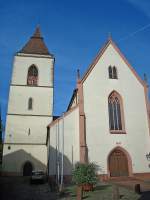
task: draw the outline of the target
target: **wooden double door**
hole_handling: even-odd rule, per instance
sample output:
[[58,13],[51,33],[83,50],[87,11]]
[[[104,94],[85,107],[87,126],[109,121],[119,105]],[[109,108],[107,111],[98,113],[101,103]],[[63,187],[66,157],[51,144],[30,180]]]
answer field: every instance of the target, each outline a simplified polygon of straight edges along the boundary
[[128,163],[128,161],[126,155],[120,150],[117,149],[115,150],[110,154],[109,159],[109,164],[110,176],[113,177],[129,176]]

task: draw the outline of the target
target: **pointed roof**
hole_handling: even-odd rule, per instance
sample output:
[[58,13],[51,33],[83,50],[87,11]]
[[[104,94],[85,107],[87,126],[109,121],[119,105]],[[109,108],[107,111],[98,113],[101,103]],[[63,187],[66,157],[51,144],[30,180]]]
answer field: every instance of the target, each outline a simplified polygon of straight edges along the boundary
[[116,51],[127,65],[131,71],[135,76],[140,83],[145,87],[145,83],[144,82],[136,72],[134,69],[129,63],[125,57],[112,39],[111,35],[110,34],[106,42],[102,48],[101,48],[96,57],[92,63],[89,67],[84,75],[81,80],[82,84],[85,81],[95,66],[98,62],[101,57],[104,53],[110,44],[111,44]]
[[32,54],[48,55],[51,55],[48,50],[45,44],[42,36],[41,35],[40,27],[38,26],[35,31],[33,35],[26,44],[19,52],[19,53]]

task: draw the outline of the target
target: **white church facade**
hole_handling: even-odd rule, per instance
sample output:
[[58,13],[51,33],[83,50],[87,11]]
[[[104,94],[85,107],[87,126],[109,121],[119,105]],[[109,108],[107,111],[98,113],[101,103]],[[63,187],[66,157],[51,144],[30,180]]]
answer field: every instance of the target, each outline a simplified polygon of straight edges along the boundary
[[[73,94],[72,98],[68,107],[68,111],[59,118],[51,122],[48,127],[49,135],[48,145],[49,147],[49,174],[52,175],[56,174],[59,166],[58,162],[60,162],[60,169],[62,165],[61,159],[62,153],[64,156],[64,175],[70,175],[75,163],[79,161],[84,162],[88,161],[93,162],[98,166],[98,173],[103,179],[107,179],[111,177],[130,176],[147,176],[150,172],[150,167],[147,155],[150,153],[150,140],[148,88],[146,82],[142,80],[128,62],[114,42],[110,38],[105,45],[100,51],[95,59],[83,77],[83,78],[78,77],[77,87]],[[57,149],[60,153],[54,155],[51,149]]]
[[150,163],[149,159],[150,145],[150,129],[149,112],[148,87],[147,83],[140,78],[110,37],[92,63],[85,74],[81,79],[78,73],[77,86],[74,91],[67,110],[63,115],[55,119],[53,115],[53,91],[54,57],[48,52],[38,28],[33,36],[21,51],[16,54],[14,62],[12,79],[10,89],[6,127],[6,133],[4,145],[3,164],[3,174],[11,174],[26,175],[33,169],[38,169],[47,170],[49,176],[59,176],[63,170],[63,175],[69,178],[76,162],[94,162],[98,167],[98,173],[103,179],[107,179],[111,177],[121,177],[146,176],[150,175]]

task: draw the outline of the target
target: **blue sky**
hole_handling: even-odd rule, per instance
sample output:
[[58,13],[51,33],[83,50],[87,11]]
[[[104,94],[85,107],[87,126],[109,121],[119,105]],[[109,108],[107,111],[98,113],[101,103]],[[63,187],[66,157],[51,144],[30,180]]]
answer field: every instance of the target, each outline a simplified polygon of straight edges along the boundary
[[[6,117],[9,86],[12,69],[13,57],[15,53],[22,48],[34,31],[36,26],[40,24],[41,30],[48,48],[50,52],[54,54],[56,59],[55,68],[55,93],[54,114],[59,115],[65,111],[71,96],[72,92],[76,85],[76,71],[79,67],[81,74],[83,74],[96,55],[98,51],[106,41],[109,32],[111,32],[113,38],[129,61],[135,69],[139,75],[143,78],[143,74],[146,73],[149,79],[150,75],[150,4],[150,0],[94,0],[91,1],[87,0],[31,0],[0,0],[0,83],[0,99],[2,110],[2,117],[4,122]],[[148,27],[138,32],[144,26]]]

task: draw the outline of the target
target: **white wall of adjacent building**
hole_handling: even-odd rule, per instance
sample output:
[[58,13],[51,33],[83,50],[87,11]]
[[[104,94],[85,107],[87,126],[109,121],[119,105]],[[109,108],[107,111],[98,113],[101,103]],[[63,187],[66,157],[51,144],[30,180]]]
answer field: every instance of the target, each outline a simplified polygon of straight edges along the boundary
[[[62,162],[61,163],[62,155],[63,153],[64,157],[64,175],[71,175],[73,167],[74,167],[75,163],[79,161],[79,113],[78,106],[77,108],[69,113],[64,115],[65,116],[61,118],[56,121],[52,127],[50,127],[49,134],[48,148],[49,164],[49,175],[57,175],[58,171],[58,161],[59,159],[60,168],[61,170]],[[64,151],[63,148],[63,136],[64,138]]]

